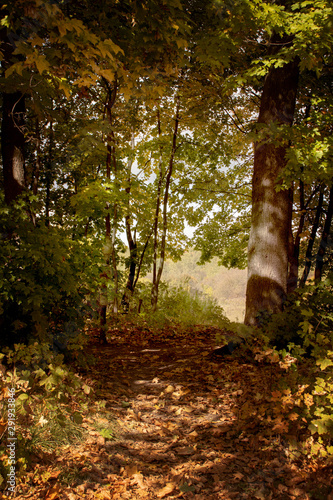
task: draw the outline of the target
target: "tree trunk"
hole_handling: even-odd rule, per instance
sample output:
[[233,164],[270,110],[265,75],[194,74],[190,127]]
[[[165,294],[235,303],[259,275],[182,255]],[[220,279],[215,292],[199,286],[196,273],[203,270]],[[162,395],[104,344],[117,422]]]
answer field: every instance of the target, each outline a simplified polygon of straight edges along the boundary
[[35,167],[32,173],[31,186],[32,193],[36,196],[38,192],[38,188],[39,178],[41,170],[42,161],[41,158],[41,143],[40,130],[39,119],[37,118],[35,123],[36,145],[36,162]]
[[331,226],[333,211],[333,185],[330,190],[329,204],[328,205],[325,222],[324,228],[320,244],[318,251],[316,260],[315,277],[315,281],[318,282],[321,280],[322,276],[323,260],[328,242],[329,235]]
[[8,205],[26,190],[25,177],[25,156],[24,152],[25,146],[24,128],[25,122],[25,97],[19,92],[13,93],[2,93],[3,102],[2,117],[1,140],[3,167],[4,188],[5,200]]
[[299,188],[300,196],[300,217],[299,224],[295,238],[293,242],[293,238],[290,219],[290,230],[291,244],[289,262],[289,272],[287,286],[287,294],[294,292],[297,287],[298,283],[299,262],[300,242],[300,236],[303,230],[305,219],[306,212],[304,200],[304,185],[302,181],[300,181],[300,190]]
[[134,285],[135,275],[137,263],[137,251],[136,234],[136,230],[134,230],[134,236],[132,237],[131,219],[130,212],[130,204],[131,182],[131,172],[133,161],[133,157],[135,145],[135,139],[133,130],[132,129],[131,140],[131,149],[132,153],[128,159],[127,172],[128,176],[127,183],[128,183],[125,189],[127,196],[127,209],[128,211],[125,220],[126,232],[129,250],[130,252],[129,273],[125,289],[122,297],[121,304],[124,312],[127,313],[129,310],[130,301],[130,297],[133,293],[134,289]]
[[140,276],[141,269],[143,262],[145,253],[148,247],[149,242],[154,230],[154,228],[152,228],[146,239],[146,240],[145,244],[141,253],[140,259],[137,266],[136,271],[136,276],[133,285],[133,290],[135,289],[137,282]]
[[130,297],[134,290],[134,284],[135,276],[137,261],[137,244],[134,235],[134,240],[132,237],[130,227],[126,219],[126,224],[127,236],[130,253],[129,273],[124,292],[122,297],[121,304],[123,309],[126,314],[129,310],[130,301]]
[[[163,203],[163,226],[160,250],[160,256],[158,270],[154,277],[155,281],[153,284],[152,291],[151,301],[152,305],[152,311],[155,312],[157,308],[158,297],[158,293],[159,285],[163,270],[165,258],[165,252],[166,240],[168,221],[167,213],[169,193],[170,186],[173,170],[173,166],[176,149],[177,138],[179,121],[179,107],[180,109],[179,97],[177,97],[176,111],[174,131],[173,135],[171,152],[170,157],[168,170],[167,172],[165,189]],[[155,236],[158,234],[155,232]]]
[[[106,334],[106,318],[108,301],[107,290],[107,281],[110,279],[109,272],[110,263],[112,263],[113,272],[113,276],[115,284],[115,294],[117,294],[118,283],[118,279],[114,247],[115,241],[115,228],[117,213],[117,208],[115,203],[114,208],[114,217],[112,235],[112,240],[111,237],[111,224],[110,207],[108,202],[106,208],[108,211],[105,218],[105,245],[104,249],[105,259],[105,270],[100,277],[103,278],[101,294],[100,321],[100,342],[105,344],[107,343]],[[103,119],[107,118],[110,127],[112,127],[112,108],[116,99],[117,89],[117,82],[115,82],[113,90],[107,81],[105,81],[107,89],[107,97],[105,105],[105,109]],[[111,162],[113,159],[114,173],[116,177],[115,155],[114,144],[114,135],[112,129],[108,135],[107,140],[106,173],[106,177],[109,181],[111,177]],[[115,296],[114,303],[114,310],[118,300]]]
[[52,170],[53,156],[54,141],[53,124],[53,117],[50,121],[49,136],[49,142],[48,155],[46,163],[45,179],[46,183],[45,211],[45,225],[49,228],[50,220],[50,216],[51,194]]
[[[252,213],[251,230],[248,251],[248,276],[246,296],[246,306],[245,323],[251,325],[257,325],[259,320],[258,315],[262,312],[274,313],[281,310],[287,290],[288,256],[290,219],[289,200],[289,190],[283,190],[277,191],[277,179],[286,165],[286,144],[276,145],[267,135],[254,145],[254,163],[252,201]],[[261,101],[258,123],[267,125],[274,124],[285,124],[291,126],[293,120],[298,82],[298,61],[293,61],[281,67],[270,69],[265,81]],[[272,36],[273,52],[279,46],[291,41],[276,36]]]
[[312,258],[312,252],[314,243],[318,229],[321,215],[322,211],[323,199],[323,190],[321,190],[317,207],[316,212],[315,218],[312,229],[307,248],[306,252],[305,261],[305,265],[302,277],[300,281],[300,286],[304,286],[308,277],[311,268]]
[[[162,148],[160,145],[159,170],[159,175],[157,188],[156,207],[155,212],[153,232],[154,236],[153,249],[153,282],[151,300],[152,308],[155,312],[158,298],[157,269],[157,261],[158,239],[158,223],[160,207],[161,199],[161,194],[163,178],[162,161]],[[161,129],[160,114],[158,109],[157,117],[158,123],[158,135],[160,140],[161,133]]]

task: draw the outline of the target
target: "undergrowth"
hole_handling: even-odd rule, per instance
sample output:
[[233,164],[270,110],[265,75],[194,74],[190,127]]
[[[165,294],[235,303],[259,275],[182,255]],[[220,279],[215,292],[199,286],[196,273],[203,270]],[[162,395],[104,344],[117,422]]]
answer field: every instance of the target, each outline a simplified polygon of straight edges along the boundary
[[286,303],[282,313],[273,315],[256,331],[257,345],[252,346],[256,362],[273,365],[270,393],[261,406],[261,416],[270,421],[272,427],[277,432],[288,437],[290,443],[294,443],[298,453],[304,453],[310,456],[329,457],[333,458],[333,293],[332,280],[327,280],[319,284],[308,286],[296,292]]
[[[83,415],[87,408],[87,397],[91,389],[87,384],[64,363],[64,356],[51,351],[48,343],[40,344],[36,342],[27,346],[23,344],[15,344],[13,349],[4,348],[0,356],[0,384],[1,388],[0,405],[0,422],[2,437],[7,436],[0,446],[0,489],[6,485],[4,479],[7,475],[14,461],[17,476],[23,475],[29,464],[29,460],[32,453],[49,452],[57,449],[64,445],[72,444],[84,439],[84,430],[81,425]],[[11,461],[10,449],[7,443],[15,443],[12,454],[16,459]]]
[[[177,285],[171,285],[162,281],[159,290],[158,310],[153,314],[151,312],[151,285],[144,282],[140,283],[138,291],[133,297],[132,312],[129,316],[139,322],[143,321],[152,328],[179,325],[186,327],[196,325],[225,327],[230,323],[224,313],[223,308],[219,305],[214,297],[195,289],[186,280]],[[137,314],[138,300],[142,301],[141,313]]]

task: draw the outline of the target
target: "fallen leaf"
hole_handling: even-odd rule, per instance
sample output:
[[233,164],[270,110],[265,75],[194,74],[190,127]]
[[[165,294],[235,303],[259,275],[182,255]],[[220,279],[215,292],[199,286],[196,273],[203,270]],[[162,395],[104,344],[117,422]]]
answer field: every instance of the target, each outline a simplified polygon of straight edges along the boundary
[[45,498],[45,500],[54,500],[58,498],[59,497],[60,489],[60,485],[61,484],[57,483],[47,491]]
[[259,490],[255,493],[254,494],[255,498],[261,500],[265,500],[267,499],[267,495],[265,491],[263,490]]
[[234,474],[234,478],[237,479],[241,480],[242,478],[243,480],[244,476],[242,473],[238,472]]
[[175,489],[175,484],[171,483],[167,483],[165,487],[159,490],[156,494],[157,498],[162,498],[169,494],[170,493]]
[[145,489],[146,487],[146,486],[143,481],[143,475],[140,473],[135,473],[137,474],[133,474],[133,480],[135,480],[135,481],[141,489]]
[[126,473],[127,477],[131,477],[139,473],[137,466],[135,465],[129,465],[125,467],[124,472]]

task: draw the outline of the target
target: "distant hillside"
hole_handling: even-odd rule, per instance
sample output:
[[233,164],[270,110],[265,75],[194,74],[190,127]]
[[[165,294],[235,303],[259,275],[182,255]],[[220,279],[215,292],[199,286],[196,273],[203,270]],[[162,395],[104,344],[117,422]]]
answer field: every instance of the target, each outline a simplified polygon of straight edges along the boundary
[[216,258],[204,265],[197,265],[201,253],[193,251],[185,253],[180,262],[166,261],[162,277],[163,280],[168,281],[174,284],[187,279],[192,287],[205,292],[216,298],[219,304],[224,310],[227,317],[233,321],[243,321],[245,309],[245,299],[247,270],[231,269],[230,270],[218,265],[218,259]]

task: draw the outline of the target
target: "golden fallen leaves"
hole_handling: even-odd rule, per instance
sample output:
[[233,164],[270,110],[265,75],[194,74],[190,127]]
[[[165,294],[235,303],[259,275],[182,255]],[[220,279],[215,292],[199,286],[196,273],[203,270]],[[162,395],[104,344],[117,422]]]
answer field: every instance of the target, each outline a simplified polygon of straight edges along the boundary
[[[181,344],[163,347],[165,355],[169,350],[169,359],[144,358],[138,348],[127,360],[121,353],[130,350],[127,345],[120,354],[115,352],[116,348],[95,353],[98,362],[94,374],[103,388],[103,397],[111,413],[117,416],[121,434],[117,440],[102,439],[94,424],[107,426],[109,418],[105,419],[102,412],[90,412],[90,417],[85,419],[88,439],[78,451],[71,446],[66,457],[60,451],[62,471],[75,477],[76,485],[71,490],[53,476],[54,487],[49,485],[50,475],[37,484],[36,477],[26,486],[25,495],[18,500],[33,500],[40,498],[51,500],[63,499],[76,500],[83,498],[87,500],[152,500],[158,498],[180,498],[183,493],[200,500],[214,499],[253,498],[271,500],[275,498],[307,498],[304,493],[309,475],[302,464],[298,462],[295,469],[290,468],[291,461],[284,453],[280,431],[284,433],[284,422],[295,423],[297,409],[289,405],[290,394],[269,386],[265,366],[246,365],[231,360],[221,366],[202,359],[198,345],[197,356],[174,362],[177,352],[182,350]],[[283,415],[272,413],[269,422],[265,412],[268,405],[284,398],[287,410]],[[250,420],[258,427],[249,427]],[[264,423],[259,428],[258,417]],[[177,368],[169,368],[169,361]],[[130,337],[126,337],[126,342],[131,343]],[[135,385],[135,380],[144,382]],[[134,390],[125,389],[124,385]]]
[[55,484],[55,485],[50,488],[49,489],[46,494],[45,499],[46,500],[54,500],[58,498],[61,489],[61,485],[58,483]]
[[156,492],[157,499],[158,498],[163,498],[169,494],[173,492],[176,486],[174,483],[168,482],[164,487]]

